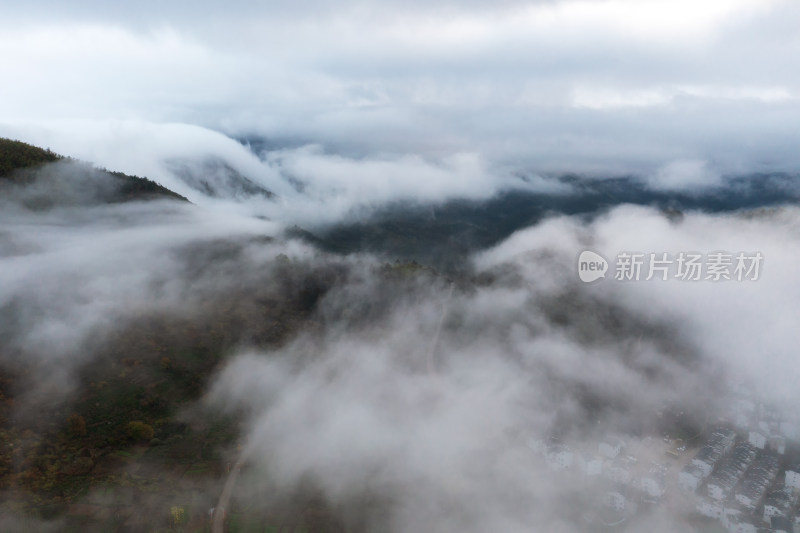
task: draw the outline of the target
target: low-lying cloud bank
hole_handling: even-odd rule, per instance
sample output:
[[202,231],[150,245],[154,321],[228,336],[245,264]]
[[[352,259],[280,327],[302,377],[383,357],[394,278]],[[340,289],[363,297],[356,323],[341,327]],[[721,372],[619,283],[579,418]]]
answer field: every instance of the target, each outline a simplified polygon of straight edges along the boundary
[[[235,215],[264,217],[287,226],[298,225],[311,229],[368,220],[371,216],[401,206],[434,206],[460,200],[480,202],[513,190],[555,199],[553,209],[558,209],[558,198],[582,195],[586,187],[559,178],[562,174],[537,173],[525,165],[504,163],[476,151],[452,152],[440,154],[377,152],[372,153],[336,152],[321,144],[272,142],[260,138],[238,141],[213,130],[185,124],[160,124],[137,121],[68,121],[43,123],[35,127],[25,123],[0,126],[0,134],[21,138],[111,169],[149,178],[206,208]],[[717,199],[732,190],[735,194],[777,193],[774,182],[753,176],[781,175],[785,191],[793,199],[798,187],[791,179],[797,172],[773,173],[780,166],[726,165],[717,161],[688,157],[650,165],[637,174],[635,166],[619,166],[615,174],[585,175],[587,181],[626,177],[634,185],[621,194],[644,188],[648,193]],[[604,203],[613,205],[615,197]],[[542,210],[549,202],[542,200]],[[737,190],[744,186],[752,191]]]
[[22,125],[5,129],[6,134],[27,139],[37,144],[113,169],[150,178],[196,203],[228,212],[264,216],[288,224],[329,224],[370,214],[375,210],[397,202],[438,203],[454,198],[483,199],[510,187],[559,193],[569,189],[537,177],[521,180],[508,169],[495,166],[476,153],[456,153],[439,157],[425,157],[413,154],[378,154],[359,156],[330,153],[316,144],[256,151],[218,132],[185,124],[156,124],[130,121],[109,124],[102,122],[66,122],[37,129]]
[[[26,208],[10,197],[3,200],[0,254],[3,365],[28,377],[16,411],[19,418],[35,406],[76,402],[73,390],[93,364],[116,356],[107,339],[129,342],[136,357],[161,357],[131,325],[154,317],[165,324],[190,324],[174,334],[213,339],[222,334],[225,363],[210,384],[202,384],[203,406],[183,406],[187,417],[202,418],[209,407],[241,421],[243,454],[230,450],[231,461],[246,460],[236,500],[265,508],[288,507],[311,494],[325,502],[328,516],[354,531],[560,531],[593,530],[582,513],[572,513],[574,501],[587,501],[586,509],[598,507],[609,487],[588,482],[577,472],[552,472],[534,450],[536,442],[554,437],[576,449],[596,450],[599,441],[622,433],[635,446],[662,430],[664,411],[682,411],[684,424],[700,428],[726,414],[725,390],[747,379],[762,398],[791,416],[797,403],[795,348],[800,340],[792,319],[798,285],[800,213],[794,206],[723,215],[692,213],[670,218],[651,208],[620,206],[591,222],[561,215],[524,230],[477,256],[450,280],[416,265],[383,266],[368,254],[336,258],[295,242],[281,240],[275,223],[179,203],[161,202]],[[758,281],[616,281],[610,278],[584,285],[575,272],[579,252],[590,248],[610,259],[620,252],[762,252],[764,261]],[[683,529],[686,511],[679,504],[644,515],[655,532]],[[299,301],[286,335],[272,335],[269,311]],[[200,500],[211,503],[222,487],[211,484]],[[227,329],[242,314],[245,327]],[[153,518],[164,514],[153,500]]]
[[[477,272],[493,281],[450,294],[442,282],[393,306],[389,316],[359,327],[346,325],[312,338],[304,336],[276,353],[245,353],[230,362],[210,391],[209,401],[245,414],[249,434],[243,457],[260,472],[240,494],[244,500],[264,482],[280,493],[310,482],[351,524],[369,531],[500,531],[594,531],[598,524],[587,525],[574,502],[601,497],[606,489],[575,473],[553,472],[538,459],[529,444],[552,436],[591,455],[598,442],[620,433],[647,446],[647,436],[658,438],[659,415],[673,406],[701,425],[713,425],[718,416],[730,416],[727,394],[740,382],[750,382],[762,400],[775,405],[794,422],[797,331],[790,325],[797,283],[792,266],[800,255],[794,235],[800,228],[800,212],[794,207],[745,216],[692,214],[673,222],[651,209],[620,207],[590,225],[564,216],[525,230],[477,258]],[[611,256],[620,251],[664,252],[728,250],[760,251],[766,257],[759,281],[657,281],[580,283],[576,273],[577,252],[587,247]],[[683,530],[688,509],[676,504],[647,517],[648,528],[658,531]],[[327,296],[320,309],[330,317],[352,306],[371,305],[360,290],[356,301],[347,289]],[[442,311],[446,317],[440,335],[437,324]],[[643,525],[634,521],[628,530],[636,531]],[[428,364],[435,345],[435,365]]]

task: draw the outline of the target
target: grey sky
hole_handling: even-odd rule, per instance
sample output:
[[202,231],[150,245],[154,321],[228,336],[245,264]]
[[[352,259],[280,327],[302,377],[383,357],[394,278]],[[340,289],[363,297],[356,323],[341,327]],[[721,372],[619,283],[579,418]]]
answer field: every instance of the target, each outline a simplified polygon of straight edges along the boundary
[[[798,168],[800,61],[800,5],[786,0],[671,1],[653,0],[565,0],[544,2],[344,2],[265,3],[146,2],[133,5],[98,2],[19,2],[6,8],[0,27],[0,54],[4,59],[4,83],[0,88],[0,133],[39,143],[48,131],[54,148],[66,147],[83,133],[74,129],[75,119],[113,128],[119,122],[194,124],[233,135],[252,134],[319,144],[343,153],[412,155],[436,159],[469,152],[490,164],[539,171],[655,172],[677,161],[703,161],[720,172]],[[79,149],[79,156],[93,157],[112,148]],[[71,120],[69,132],[58,125],[57,120]]]

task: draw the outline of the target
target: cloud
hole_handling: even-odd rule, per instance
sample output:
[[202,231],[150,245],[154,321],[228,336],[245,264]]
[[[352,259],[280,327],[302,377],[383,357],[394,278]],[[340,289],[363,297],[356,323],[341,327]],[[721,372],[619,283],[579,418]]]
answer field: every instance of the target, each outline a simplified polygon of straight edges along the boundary
[[[601,496],[607,488],[575,471],[556,473],[545,466],[528,444],[555,435],[574,450],[592,455],[598,441],[619,432],[628,433],[630,449],[653,449],[654,444],[644,438],[662,411],[676,405],[698,424],[729,414],[728,394],[742,381],[750,382],[761,400],[778,406],[792,421],[797,395],[794,387],[792,349],[798,340],[790,324],[794,258],[800,255],[793,241],[800,215],[795,208],[767,211],[753,216],[690,214],[676,222],[649,208],[619,207],[593,222],[562,216],[524,230],[475,258],[475,268],[487,283],[457,288],[450,297],[445,282],[431,280],[404,290],[402,298],[395,298],[392,285],[370,276],[330,292],[320,304],[320,313],[339,326],[300,338],[276,351],[249,351],[231,359],[211,388],[206,402],[244,415],[247,438],[242,459],[263,474],[242,488],[243,498],[265,483],[279,493],[290,493],[310,482],[327,504],[367,530],[412,531],[424,526],[443,531],[529,530],[531,522],[548,531],[591,530],[581,513],[569,514],[576,498]],[[575,268],[578,252],[589,247],[613,258],[617,251],[760,250],[766,259],[762,277],[757,282],[619,282],[609,278],[590,285],[580,283]],[[652,523],[658,532],[681,529],[685,509],[677,505],[662,509]],[[431,372],[426,359],[443,308],[446,316]],[[363,504],[368,493],[374,506]]]
[[[446,287],[433,282],[422,294],[412,290],[385,313],[313,336],[304,336],[275,352],[247,352],[232,359],[212,387],[206,401],[244,415],[248,431],[243,460],[264,474],[242,489],[244,495],[266,482],[276,492],[291,492],[306,482],[317,488],[325,502],[367,530],[412,531],[423,527],[444,531],[529,530],[532,523],[547,531],[591,530],[582,513],[572,513],[576,499],[599,497],[609,488],[586,479],[578,470],[556,473],[545,466],[528,444],[554,435],[577,452],[592,454],[598,441],[620,432],[645,436],[664,409],[676,405],[699,425],[731,414],[729,397],[742,381],[749,383],[759,400],[775,406],[794,424],[797,399],[793,355],[797,334],[791,326],[795,263],[800,252],[794,242],[800,214],[795,208],[722,216],[695,213],[673,222],[650,208],[619,207],[592,223],[562,216],[522,231],[500,245],[476,257],[476,269],[492,282],[447,296]],[[613,276],[591,285],[579,283],[574,265],[580,249],[593,248],[612,258],[616,251],[760,250],[766,259],[762,277],[754,282],[613,281]],[[328,295],[321,305],[332,317],[355,304],[373,308],[382,288],[353,291],[346,286]],[[679,531],[689,510],[674,501],[649,518],[655,531]],[[447,310],[433,374],[424,359],[435,330],[437,308]],[[653,439],[628,435],[630,454],[654,449]],[[373,505],[364,505],[368,493]]]
[[717,187],[722,185],[722,176],[710,168],[707,162],[695,160],[679,160],[671,163],[657,170],[655,174],[649,177],[648,184],[655,190],[679,190]]
[[[216,293],[226,278],[211,281],[198,275],[185,279],[189,261],[180,254],[181,249],[196,243],[209,243],[222,238],[245,239],[278,233],[276,224],[261,220],[217,213],[180,202],[158,201],[104,205],[91,190],[101,179],[87,179],[83,168],[73,163],[56,163],[42,171],[40,179],[18,192],[5,187],[0,221],[0,270],[3,280],[0,290],[1,333],[7,350],[0,361],[6,368],[29,368],[27,390],[20,384],[23,396],[44,401],[57,401],[74,387],[76,372],[95,358],[106,336],[143,313],[174,311],[177,306],[187,311],[188,301],[201,302],[208,293]],[[19,200],[32,199],[32,208],[21,207]]]
[[147,10],[101,7],[92,2],[72,3],[67,11],[49,3],[12,6],[0,44],[11,84],[3,86],[0,111],[6,123],[63,120],[121,121],[194,124],[234,135],[257,134],[279,143],[318,144],[338,154],[394,154],[401,157],[445,158],[464,153],[476,154],[490,165],[509,165],[534,171],[575,171],[648,174],[677,159],[713,160],[725,168],[796,170],[796,124],[798,112],[797,43],[792,32],[800,12],[792,2],[707,2],[700,6],[685,2],[571,1],[488,4],[483,3],[379,4],[314,2],[289,8],[276,5],[192,8],[159,5]]
[[415,154],[332,154],[319,145],[266,149],[257,155],[254,150],[218,132],[184,124],[157,124],[138,121],[64,121],[33,126],[25,122],[7,126],[6,133],[114,170],[151,178],[199,205],[236,214],[260,215],[287,224],[320,225],[369,214],[376,209],[398,202],[435,203],[454,198],[483,199],[509,187],[564,193],[564,187],[535,176],[523,181],[507,168],[492,166],[477,153],[457,153],[436,157],[425,157]]
[[[787,380],[782,376],[793,368],[791,349],[797,340],[786,322],[791,304],[790,288],[798,283],[792,271],[797,251],[794,241],[800,215],[795,207],[777,208],[760,212],[712,216],[700,213],[686,214],[680,221],[671,222],[655,211],[646,208],[629,206],[617,208],[588,227],[568,218],[559,218],[517,233],[496,248],[478,257],[478,265],[483,268],[505,263],[518,264],[527,279],[538,284],[550,283],[557,287],[576,277],[573,263],[581,249],[593,249],[613,260],[620,252],[669,253],[673,258],[682,251],[707,254],[719,251],[761,253],[764,257],[763,276],[756,282],[682,282],[677,280],[624,283],[612,280],[614,272],[610,269],[606,280],[580,288],[600,297],[603,301],[621,304],[636,316],[673,323],[685,338],[716,366],[725,369],[738,379],[752,379],[771,400],[785,404],[794,396]],[[536,265],[534,252],[542,249],[560,258],[566,269],[543,273]]]
[[[50,402],[68,402],[76,374],[92,362],[117,355],[103,351],[104,342],[145,316],[202,321],[222,300],[249,314],[251,300],[281,302],[277,295],[327,279],[306,323],[280,343],[262,345],[244,330],[229,330],[227,361],[205,391],[204,408],[220,409],[241,422],[246,475],[235,497],[263,509],[319,494],[330,516],[358,530],[527,531],[532,523],[552,532],[586,529],[583,515],[567,512],[577,497],[597,503],[609,486],[588,480],[578,471],[554,473],[531,447],[535,441],[553,436],[576,451],[593,455],[599,440],[622,432],[632,447],[653,448],[646,438],[660,412],[677,405],[694,424],[726,414],[726,390],[743,379],[751,382],[763,400],[793,414],[797,399],[793,348],[798,341],[792,319],[800,212],[793,207],[729,215],[689,213],[674,221],[651,208],[620,206],[591,222],[577,217],[553,217],[478,255],[452,282],[425,271],[409,277],[383,268],[367,254],[335,259],[291,241],[263,239],[278,232],[279,224],[185,204],[70,205],[35,211],[23,208],[6,196],[2,212],[0,311],[4,313],[5,365],[24,361],[40,372],[16,406],[16,413]],[[611,260],[617,252],[760,251],[766,259],[757,282],[616,282],[610,269],[607,278],[590,285],[580,283],[574,266],[582,249],[594,249]],[[340,175],[359,171],[350,160],[312,150],[291,167],[299,173],[307,162],[332,185],[340,184]],[[679,506],[659,513],[655,530],[680,530],[684,510]],[[281,278],[275,266],[279,253],[287,254],[295,278]],[[430,169],[415,160],[403,161],[433,181],[449,168]],[[361,178],[380,170],[391,174],[395,162],[378,161]],[[212,499],[220,488],[211,484],[201,500]],[[185,406],[186,416],[196,416],[201,406]]]
[[[317,222],[342,220],[354,210],[366,212],[373,208],[395,202],[438,202],[451,198],[485,198],[504,188],[523,185],[510,175],[490,171],[476,154],[461,153],[446,157],[438,161],[428,161],[418,156],[350,158],[332,154],[325,154],[319,147],[310,146],[299,149],[268,153],[267,162],[298,183],[305,201],[294,204],[292,208],[309,210],[325,209],[325,217],[316,216]],[[312,220],[312,213],[300,214],[300,219]]]

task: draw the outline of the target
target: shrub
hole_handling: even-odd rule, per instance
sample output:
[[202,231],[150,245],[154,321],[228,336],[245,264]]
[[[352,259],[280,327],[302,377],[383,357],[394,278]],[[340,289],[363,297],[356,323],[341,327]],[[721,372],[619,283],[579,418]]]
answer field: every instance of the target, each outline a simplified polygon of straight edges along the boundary
[[130,421],[126,427],[126,432],[129,438],[136,440],[151,440],[154,436],[154,430],[152,426],[141,421]]

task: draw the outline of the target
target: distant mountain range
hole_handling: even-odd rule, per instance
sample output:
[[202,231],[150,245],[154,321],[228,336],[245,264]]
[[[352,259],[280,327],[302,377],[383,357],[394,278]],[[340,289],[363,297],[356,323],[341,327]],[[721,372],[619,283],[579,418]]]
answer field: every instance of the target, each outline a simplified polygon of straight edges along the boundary
[[[539,192],[529,189],[506,190],[484,200],[453,199],[439,204],[396,202],[375,210],[369,216],[325,226],[289,229],[287,235],[305,240],[328,252],[345,254],[362,251],[377,253],[391,259],[415,260],[446,269],[459,265],[471,253],[498,243],[516,231],[536,223],[549,216],[570,215],[592,218],[622,203],[655,207],[670,217],[681,217],[684,211],[731,212],[797,203],[800,199],[800,175],[784,173],[757,173],[725,178],[721,186],[690,191],[671,191],[655,190],[639,177],[588,178],[576,175],[566,175],[552,178],[560,192]],[[58,178],[45,171],[47,165],[68,162],[81,165],[75,170],[104,192],[94,199],[111,202],[157,198],[185,200],[182,196],[149,179],[95,168],[19,141],[0,139],[0,182],[25,183],[35,180],[54,180]],[[210,197],[238,200],[260,197],[269,202],[275,195],[219,158],[206,158],[201,160],[171,160],[166,162],[172,173],[191,187]],[[250,139],[247,144],[254,152],[262,151],[267,145]]]
[[598,179],[569,175],[558,178],[559,182],[569,186],[571,192],[558,194],[520,190],[504,191],[484,201],[452,200],[439,205],[399,204],[389,206],[373,214],[370,218],[319,229],[312,234],[295,228],[293,232],[328,251],[339,253],[370,251],[393,257],[421,261],[441,268],[456,267],[472,252],[497,244],[516,231],[554,215],[574,215],[591,219],[619,205],[630,204],[655,207],[670,217],[681,217],[685,211],[732,212],[784,205],[800,202],[800,176],[782,173],[748,175],[728,178],[723,187],[692,192],[673,192],[653,190],[637,177]]

